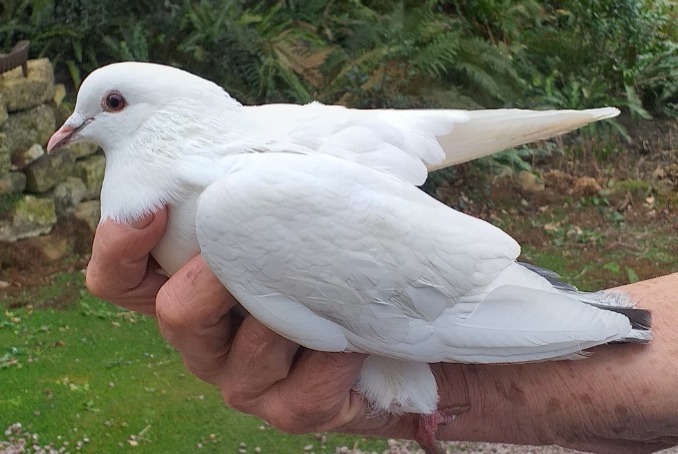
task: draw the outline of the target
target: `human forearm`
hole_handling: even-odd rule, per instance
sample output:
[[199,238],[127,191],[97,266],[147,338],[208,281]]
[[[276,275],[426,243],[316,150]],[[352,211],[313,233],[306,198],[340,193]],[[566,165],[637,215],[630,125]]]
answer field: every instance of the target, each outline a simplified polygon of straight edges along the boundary
[[[678,330],[678,305],[674,304],[678,294],[678,273],[665,277],[630,285],[623,289],[640,300],[639,306],[652,310],[654,339],[650,345],[609,345],[594,349],[590,358],[579,361],[565,361],[499,366],[446,364],[439,367],[441,406],[469,404],[469,409],[451,424],[440,428],[441,439],[496,441],[525,444],[556,444],[582,450],[615,453],[632,453],[651,452],[678,444]],[[463,394],[454,385],[450,386],[447,380],[458,381],[459,375],[465,378],[466,390]]]
[[[227,403],[243,411],[259,416],[288,432],[341,431],[382,437],[415,438],[416,416],[371,415],[363,399],[350,389],[359,373],[363,356],[354,354],[309,352],[272,332],[249,316],[240,324],[230,316],[235,302],[198,256],[168,280],[147,266],[148,253],[161,235],[166,216],[163,210],[147,220],[150,225],[131,228],[106,222],[98,229],[87,281],[94,293],[124,307],[157,316],[164,336],[178,349],[190,371],[220,388]],[[439,429],[439,437],[448,440],[475,440],[530,444],[557,444],[590,451],[614,453],[643,453],[678,444],[678,310],[672,303],[678,296],[678,273],[660,279],[638,283],[624,288],[640,300],[640,306],[653,310],[655,340],[649,345],[612,345],[594,349],[592,357],[581,361],[564,361],[508,366],[441,364],[433,366],[439,385],[442,407],[470,407],[453,422]]]

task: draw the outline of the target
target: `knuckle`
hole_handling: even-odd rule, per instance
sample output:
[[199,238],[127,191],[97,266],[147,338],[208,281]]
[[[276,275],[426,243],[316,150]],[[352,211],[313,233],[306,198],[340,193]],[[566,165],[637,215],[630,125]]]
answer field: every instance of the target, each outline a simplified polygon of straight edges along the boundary
[[276,413],[267,417],[267,420],[272,426],[281,431],[290,434],[297,435],[301,435],[314,431],[309,426],[305,418],[303,420],[290,414],[282,414]]
[[188,313],[183,310],[183,306],[172,286],[166,284],[158,291],[156,299],[156,315],[161,328],[176,331],[184,329],[190,325],[190,318]]
[[290,396],[280,396],[281,398],[278,405],[270,409],[267,419],[271,425],[284,432],[291,434],[299,435],[317,431],[318,425],[328,417],[326,408],[316,405],[312,402],[307,402],[303,399],[291,399]]
[[110,288],[104,284],[104,281],[101,277],[100,270],[95,261],[90,261],[87,267],[85,281],[88,291],[98,298],[107,299],[111,298]]
[[218,384],[218,379],[220,370],[218,366],[211,362],[202,361],[182,355],[184,358],[184,365],[189,372],[201,380],[211,384]]
[[221,388],[222,398],[227,405],[235,410],[243,413],[254,414],[252,401],[248,398],[235,386],[225,386]]
[[298,424],[294,424],[287,418],[269,417],[268,421],[274,428],[282,432],[295,435],[303,435]]

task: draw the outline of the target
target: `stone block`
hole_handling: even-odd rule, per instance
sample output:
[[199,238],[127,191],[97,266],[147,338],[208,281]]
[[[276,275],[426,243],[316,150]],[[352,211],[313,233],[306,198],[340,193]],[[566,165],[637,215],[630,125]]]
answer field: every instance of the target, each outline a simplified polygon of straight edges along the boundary
[[6,106],[3,95],[1,93],[0,95],[0,128],[5,124],[8,119],[9,115]]
[[0,133],[0,174],[4,174],[10,169],[11,165],[11,154],[8,146],[6,134]]
[[11,161],[13,166],[17,169],[20,170],[39,159],[40,158],[45,155],[45,151],[40,144],[34,144],[29,148],[23,151],[18,151],[13,153]]
[[86,200],[98,198],[100,194],[104,176],[105,168],[105,157],[102,155],[94,155],[81,160],[78,160],[76,164],[76,171],[75,176],[79,177],[84,183],[87,189],[85,198]]
[[101,206],[99,200],[93,200],[89,201],[83,202],[75,206],[72,216],[77,219],[86,223],[90,228],[92,232],[95,232],[101,216]]
[[54,103],[58,106],[62,103],[65,98],[67,93],[64,84],[59,83],[55,85],[55,89],[53,99]]
[[98,152],[100,149],[98,146],[90,143],[79,143],[75,144],[71,144],[63,148],[70,150],[74,155],[76,159],[81,159],[85,157],[90,156]]
[[15,113],[10,115],[2,130],[7,136],[8,147],[11,153],[24,150],[37,143],[41,145],[45,146],[56,128],[55,116],[54,109],[48,105],[43,104],[31,109]]
[[32,108],[51,100],[55,97],[54,72],[51,62],[47,59],[37,59],[28,62],[28,76],[24,77],[20,67],[0,75],[0,91],[4,96],[7,110],[10,112],[15,112]]
[[9,242],[14,242],[19,239],[35,237],[50,232],[57,220],[54,202],[51,198],[38,198],[27,194],[17,201],[11,209],[9,213],[0,220],[0,241]]
[[43,193],[51,189],[58,183],[65,180],[69,176],[73,174],[75,163],[75,157],[67,150],[60,150],[57,152],[45,155],[28,166],[23,170],[27,177],[26,191],[34,193]]
[[55,207],[58,219],[65,217],[73,211],[74,207],[84,199],[87,190],[83,181],[78,178],[72,177],[68,177],[66,180],[57,184],[52,195],[55,202]]
[[36,257],[36,260],[51,262],[65,258],[71,251],[71,246],[68,238],[62,236],[52,235],[48,235],[26,240],[26,246],[31,248],[31,250],[43,257]]
[[26,185],[26,177],[24,173],[20,172],[9,172],[0,174],[0,195],[4,194],[13,193],[24,192]]
[[73,113],[71,108],[65,103],[56,106],[55,113],[56,125],[59,126],[63,125],[68,118]]

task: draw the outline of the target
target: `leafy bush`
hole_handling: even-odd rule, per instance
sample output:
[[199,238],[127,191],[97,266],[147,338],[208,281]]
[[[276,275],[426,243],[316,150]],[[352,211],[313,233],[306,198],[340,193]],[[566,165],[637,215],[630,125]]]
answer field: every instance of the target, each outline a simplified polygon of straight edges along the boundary
[[[606,98],[611,103],[628,109],[632,114],[644,118],[651,118],[648,109],[658,112],[671,113],[678,94],[676,89],[678,65],[676,50],[676,10],[668,0],[565,0],[561,2],[543,2],[546,15],[539,27],[525,30],[523,37],[527,50],[526,57],[530,64],[524,66],[534,77],[556,77],[555,88],[564,93],[571,92],[573,87],[590,85],[597,94],[588,100],[597,101]],[[569,96],[574,105],[559,104],[559,107],[581,108],[596,105],[586,103],[587,97]],[[552,99],[549,93],[545,90],[543,100]]]
[[86,73],[106,63],[121,60],[147,60],[177,65],[216,81],[246,103],[317,100],[366,107],[382,106],[493,107],[501,106],[582,108],[608,104],[623,106],[638,116],[649,118],[648,111],[677,114],[678,85],[678,14],[670,0],[564,0],[556,3],[543,0],[430,0],[420,1],[354,0],[346,3],[315,0],[165,0],[161,2],[139,2],[128,0],[0,0],[0,46],[7,49],[19,39],[31,38],[33,56],[48,56],[55,62],[61,79],[69,78],[76,87]]

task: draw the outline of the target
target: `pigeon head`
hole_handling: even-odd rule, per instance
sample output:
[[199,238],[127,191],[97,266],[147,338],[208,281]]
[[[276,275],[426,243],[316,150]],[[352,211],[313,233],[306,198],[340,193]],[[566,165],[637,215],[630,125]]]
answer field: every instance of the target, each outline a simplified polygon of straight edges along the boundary
[[79,91],[74,112],[48,142],[47,150],[51,151],[69,144],[84,142],[89,142],[100,146],[107,152],[114,149],[137,134],[153,117],[160,117],[174,124],[181,124],[182,118],[194,121],[204,114],[205,106],[223,103],[220,108],[239,105],[222,88],[211,82],[176,68],[148,63],[130,62],[112,64],[96,70],[89,75],[83,83]]
[[208,184],[218,169],[215,163],[219,157],[214,143],[227,144],[242,128],[238,128],[238,113],[240,105],[216,84],[179,69],[150,63],[124,62],[109,65],[96,70],[87,77],[80,88],[73,113],[48,141],[48,152],[70,144],[85,142],[93,143],[103,148],[106,155],[106,167],[101,196],[102,219],[109,218],[120,221],[134,220],[166,204],[176,202],[186,195],[186,187]]

